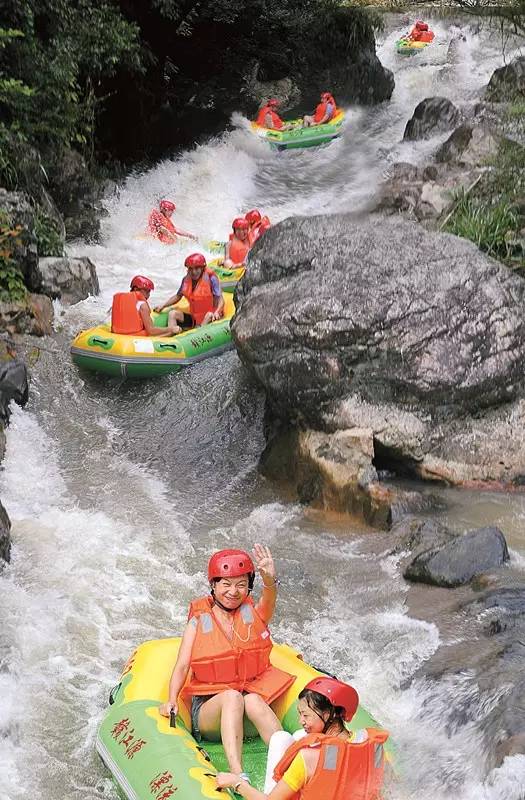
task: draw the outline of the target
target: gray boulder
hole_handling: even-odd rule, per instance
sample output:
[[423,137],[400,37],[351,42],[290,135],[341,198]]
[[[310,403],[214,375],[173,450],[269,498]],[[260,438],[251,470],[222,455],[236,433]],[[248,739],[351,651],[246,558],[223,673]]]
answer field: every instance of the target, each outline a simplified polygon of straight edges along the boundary
[[10,556],[11,546],[10,531],[11,525],[9,517],[1,502],[0,503],[0,561],[10,562]]
[[465,123],[458,127],[436,153],[436,161],[441,162],[451,162],[462,165],[477,166],[496,156],[502,137],[489,126],[485,124]]
[[486,90],[486,98],[494,102],[501,102],[508,101],[513,102],[525,98],[525,56],[520,56],[512,61],[508,64],[495,70],[492,75]]
[[404,577],[411,581],[431,584],[444,587],[454,587],[467,583],[475,576],[489,569],[503,565],[509,558],[506,541],[501,531],[495,527],[486,527],[458,536],[442,545],[425,551],[416,556],[404,571]]
[[[337,412],[337,403],[350,397],[374,404],[392,404],[410,411],[423,407],[438,414],[457,415],[514,399],[524,387],[525,327],[523,316],[525,281],[479,251],[473,244],[450,235],[423,232],[420,227],[404,221],[358,222],[349,215],[288,219],[271,229],[252,250],[249,269],[237,291],[237,311],[231,327],[239,356],[266,389],[271,405],[279,416],[306,419],[316,427],[327,427],[326,413]],[[363,421],[358,427],[372,427]]]
[[407,123],[403,139],[408,140],[414,140],[428,138],[438,133],[453,129],[459,122],[461,118],[461,112],[451,101],[443,97],[431,97],[423,100],[416,106],[413,116]]
[[53,299],[60,298],[64,303],[73,304],[91,295],[97,295],[99,291],[99,285],[95,265],[88,257],[76,258],[64,258],[47,257],[39,259],[39,267],[42,277],[42,292]]

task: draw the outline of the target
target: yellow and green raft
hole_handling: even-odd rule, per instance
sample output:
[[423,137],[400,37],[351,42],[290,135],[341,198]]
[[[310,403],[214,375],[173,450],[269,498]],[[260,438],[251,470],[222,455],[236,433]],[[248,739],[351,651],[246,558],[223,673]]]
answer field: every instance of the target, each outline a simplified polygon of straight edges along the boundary
[[[185,367],[233,348],[230,327],[230,321],[235,311],[233,295],[224,293],[224,317],[220,320],[207,325],[191,329],[170,337],[138,336],[131,334],[114,334],[109,324],[102,324],[88,330],[82,331],[75,337],[70,349],[73,362],[82,369],[115,376],[134,378],[156,377],[176,372]],[[153,323],[158,327],[167,326],[169,308],[160,314],[152,313]],[[183,299],[175,307],[188,313],[189,309],[187,301]]]
[[[222,745],[205,741],[198,744],[192,736],[189,708],[180,701],[176,727],[170,727],[170,720],[159,715],[158,706],[167,700],[169,679],[178,654],[180,637],[146,642],[139,646],[125,665],[120,682],[111,693],[109,707],[98,731],[96,742],[97,751],[127,800],[201,800],[205,798],[220,799],[234,795],[228,791],[217,791],[215,777],[217,771],[228,769]],[[323,673],[305,663],[298,652],[286,645],[274,645],[270,661],[277,667],[297,676],[296,681],[272,706],[286,731],[292,732],[300,728],[296,708],[296,701],[299,693],[312,678]],[[254,785],[263,789],[267,750],[260,738],[245,740],[243,747],[243,764]],[[378,727],[372,717],[360,706],[348,729]],[[386,760],[392,761],[392,749],[387,740],[385,751]]]
[[286,122],[293,128],[286,130],[277,130],[269,129],[252,122],[251,127],[252,132],[269,143],[272,149],[283,150],[313,147],[330,142],[341,135],[345,114],[341,109],[334,118],[325,124],[303,127],[302,119],[291,120]]

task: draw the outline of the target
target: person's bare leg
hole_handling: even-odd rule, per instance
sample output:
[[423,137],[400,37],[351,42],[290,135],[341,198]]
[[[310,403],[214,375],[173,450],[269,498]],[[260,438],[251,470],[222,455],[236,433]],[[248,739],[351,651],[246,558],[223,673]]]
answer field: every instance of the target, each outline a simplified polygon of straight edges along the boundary
[[252,693],[244,696],[244,710],[246,715],[256,728],[264,742],[268,744],[273,733],[282,730],[282,725],[272,709],[259,695]]
[[168,326],[171,327],[175,327],[175,326],[179,328],[179,332],[182,330],[178,324],[183,321],[184,317],[183,312],[176,309],[172,309],[168,314]]
[[243,717],[244,713],[244,700],[242,694],[234,690],[226,690],[211,698],[203,704],[199,712],[198,721],[199,728],[203,738],[215,741],[221,739],[230,769],[235,774],[242,772]]

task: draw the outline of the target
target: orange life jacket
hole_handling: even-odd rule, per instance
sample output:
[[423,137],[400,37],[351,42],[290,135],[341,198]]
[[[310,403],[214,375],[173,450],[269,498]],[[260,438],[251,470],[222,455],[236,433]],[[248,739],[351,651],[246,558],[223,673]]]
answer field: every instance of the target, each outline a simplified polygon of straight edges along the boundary
[[200,325],[206,314],[215,310],[211,282],[211,277],[216,274],[210,269],[206,268],[195,286],[189,275],[185,277],[182,283],[182,295],[187,298],[190,306],[190,313],[193,318],[196,325]]
[[250,237],[243,241],[239,239],[232,233],[229,238],[229,258],[237,265],[241,265],[245,263],[250,247]]
[[[170,244],[174,242],[173,238],[176,234],[175,228],[171,220],[157,209],[153,209],[150,213],[148,221],[148,229],[151,234],[162,242]],[[174,236],[169,236],[162,228],[166,228]]]
[[279,781],[291,764],[296,755],[304,748],[313,747],[320,747],[318,762],[314,774],[299,791],[293,796],[293,800],[356,800],[379,800],[384,771],[384,760],[383,745],[389,734],[385,731],[369,728],[367,741],[354,743],[320,733],[307,736],[292,744],[277,765],[274,772],[274,780]]
[[229,640],[213,612],[213,597],[207,596],[191,602],[188,618],[196,617],[196,635],[191,654],[192,679],[183,690],[183,695],[208,695],[231,689],[259,694],[268,704],[272,702],[284,692],[294,681],[295,677],[271,665],[269,657],[273,645],[268,628],[258,613],[251,598],[247,597],[239,609],[232,613],[234,637]]
[[131,291],[127,292],[116,293],[113,298],[111,320],[111,329],[113,333],[141,335],[147,335],[142,318],[137,307],[140,301],[145,302],[150,311],[149,306],[140,292]]
[[281,129],[284,123],[276,112],[272,110],[271,106],[265,106],[259,111],[256,122],[258,126],[266,127],[266,123],[265,119],[267,114],[269,114],[272,120],[273,126],[276,129]]
[[319,123],[323,119],[327,112],[328,103],[332,104],[332,114],[327,121],[332,120],[335,116],[337,112],[337,109],[334,98],[330,95],[330,100],[321,102],[316,108],[314,115],[314,122]]

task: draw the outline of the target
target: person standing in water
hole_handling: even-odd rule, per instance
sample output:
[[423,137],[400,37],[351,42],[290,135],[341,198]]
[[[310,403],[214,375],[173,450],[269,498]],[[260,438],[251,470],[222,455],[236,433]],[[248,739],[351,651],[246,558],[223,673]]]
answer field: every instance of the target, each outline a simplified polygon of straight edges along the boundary
[[[192,732],[195,739],[222,740],[230,769],[249,786],[249,779],[242,767],[243,728],[251,736],[257,731],[266,744],[281,725],[270,705],[294,683],[295,677],[270,665],[270,653],[273,646],[267,626],[274,613],[278,585],[273,558],[268,547],[256,543],[254,547],[255,564],[245,550],[222,550],[212,556],[208,565],[209,594],[190,603],[189,620],[183,635],[177,660],[170,680],[168,700],[159,707],[160,715],[167,716],[178,711],[179,695],[191,699]],[[256,570],[260,575],[263,586],[260,600],[255,604],[250,595],[254,585]],[[190,683],[184,685],[191,669]]]

